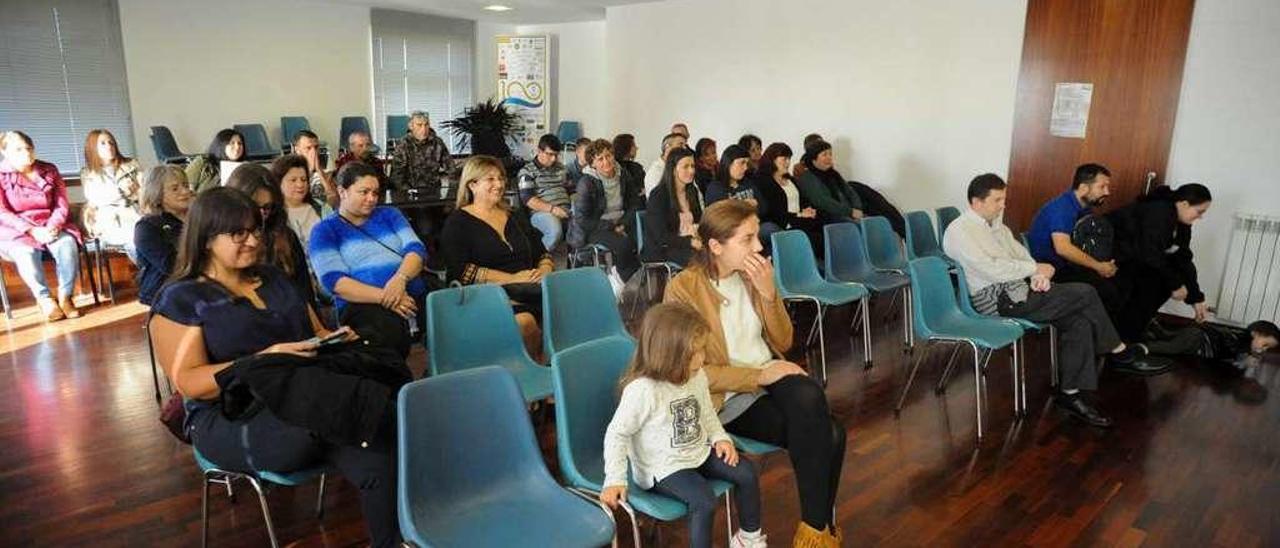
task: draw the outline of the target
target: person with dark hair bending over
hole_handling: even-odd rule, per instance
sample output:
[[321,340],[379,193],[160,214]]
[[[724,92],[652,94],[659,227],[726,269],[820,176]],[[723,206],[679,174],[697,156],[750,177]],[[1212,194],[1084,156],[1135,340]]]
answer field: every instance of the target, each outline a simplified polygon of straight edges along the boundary
[[367,334],[361,330],[361,336],[383,346],[396,349],[402,357],[408,355],[411,342],[410,325],[419,326],[427,287],[421,275],[428,252],[402,214],[393,207],[380,207],[378,174],[372,167],[354,161],[338,172],[337,183],[341,200],[338,212],[327,216],[313,228],[308,250],[313,271],[323,287],[333,296],[343,325],[378,325]]
[[221,161],[240,162],[244,160],[245,150],[243,135],[233,129],[228,128],[218,131],[209,146],[205,154],[197,156],[188,164],[185,171],[189,182],[197,193],[216,187],[221,186]]
[[[15,263],[19,276],[31,291],[47,321],[56,321],[65,318],[77,318],[81,315],[74,303],[72,293],[79,270],[79,245],[82,237],[74,224],[68,222],[70,208],[65,184],[56,165],[36,159],[34,143],[25,133],[18,131],[0,132],[0,150],[4,158],[0,165],[0,256]],[[58,281],[56,302],[52,299],[45,275],[42,254],[46,251],[53,257]]]
[[694,181],[694,154],[684,148],[674,148],[669,151],[659,185],[650,193],[644,213],[644,238],[645,246],[643,259],[648,262],[670,262],[682,266],[687,265],[694,252],[701,249],[702,243],[697,236],[697,229],[703,210],[700,194]]
[[1148,363],[1139,349],[1126,345],[1117,333],[1096,291],[1085,283],[1052,283],[1055,267],[1046,263],[1037,263],[1000,220],[1005,206],[1006,184],[998,175],[988,173],[974,177],[968,188],[969,208],[947,228],[943,240],[943,251],[963,268],[975,310],[982,314],[1015,317],[1041,323],[1050,323],[1061,332],[1058,342],[1060,360],[1059,391],[1053,398],[1057,406],[1082,422],[1097,427],[1108,427],[1113,423],[1082,396],[1081,391],[1096,391],[1098,381],[1097,356],[1106,355],[1106,365],[1120,372],[1137,375],[1152,375],[1165,372],[1168,367]]
[[[396,506],[395,393],[390,385],[378,391],[365,373],[336,374],[306,364],[307,387],[335,397],[350,396],[351,410],[297,412],[298,407],[325,407],[305,404],[307,397],[322,397],[301,389],[287,391],[291,396],[261,399],[254,392],[255,413],[237,413],[223,402],[235,385],[229,379],[249,382],[244,375],[256,365],[271,360],[270,369],[285,369],[284,362],[311,364],[319,349],[311,337],[331,335],[286,277],[258,260],[260,218],[251,199],[231,188],[215,188],[199,195],[191,206],[174,276],[158,295],[150,323],[159,364],[183,398],[187,414],[183,428],[197,451],[205,458],[225,470],[291,472],[326,463],[335,467],[359,489],[362,510],[374,547],[398,546],[400,539]],[[351,428],[361,442],[343,441],[323,432],[365,419],[367,427]],[[402,364],[387,364],[389,374],[407,382],[408,371]],[[275,404],[283,399],[295,405],[291,410]],[[303,367],[287,382],[296,386]],[[344,339],[355,340],[349,332]]]
[[542,333],[539,327],[541,316],[541,279],[553,270],[554,264],[538,233],[524,216],[512,213],[505,199],[506,178],[501,161],[491,156],[477,155],[468,159],[463,168],[455,209],[446,220],[442,234],[442,249],[449,279],[463,284],[494,283],[502,285],[513,302],[516,321],[530,356],[539,359],[542,353]]
[[775,286],[772,263],[760,255],[759,222],[753,206],[743,201],[727,200],[708,206],[697,229],[704,248],[696,254],[690,267],[674,277],[667,287],[664,302],[681,302],[693,307],[711,329],[704,345],[704,369],[719,418],[729,433],[785,447],[795,472],[802,519],[796,530],[793,546],[837,547],[842,544],[843,534],[834,521],[833,511],[845,453],[846,429],[833,418],[822,386],[796,364],[781,358],[793,343],[793,326]]
[[265,166],[255,163],[246,163],[236,168],[229,177],[226,186],[243,192],[255,202],[262,220],[262,237],[260,244],[259,256],[261,261],[278,269],[291,280],[300,296],[311,306],[316,306],[316,296],[307,262],[306,252],[299,239],[289,225],[288,217],[283,207],[284,202],[278,181]]
[[190,204],[194,195],[181,168],[168,164],[152,167],[143,178],[141,193],[141,204],[144,215],[134,227],[134,243],[139,271],[138,276],[138,298],[141,303],[150,305],[164,282],[171,274],[175,263],[178,245]]

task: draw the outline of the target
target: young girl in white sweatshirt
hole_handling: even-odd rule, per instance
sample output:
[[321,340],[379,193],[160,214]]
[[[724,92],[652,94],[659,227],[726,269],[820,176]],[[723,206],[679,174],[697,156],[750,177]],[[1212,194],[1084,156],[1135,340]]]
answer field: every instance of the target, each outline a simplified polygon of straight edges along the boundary
[[711,401],[703,366],[703,344],[710,330],[694,309],[682,303],[664,303],[651,308],[644,318],[638,350],[621,382],[621,400],[607,429],[604,442],[605,483],[599,500],[612,507],[626,499],[628,458],[636,485],[685,502],[688,507],[690,546],[711,547],[711,530],[717,502],[708,480],[719,479],[732,483],[740,519],[740,528],[730,541],[730,547],[766,547],[760,527],[760,499],[757,473],[749,461],[741,460],[719,421]]

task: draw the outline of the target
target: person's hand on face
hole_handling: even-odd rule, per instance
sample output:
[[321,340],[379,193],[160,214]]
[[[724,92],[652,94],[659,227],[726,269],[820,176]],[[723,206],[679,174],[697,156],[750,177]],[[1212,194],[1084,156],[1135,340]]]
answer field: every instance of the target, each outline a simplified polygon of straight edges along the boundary
[[751,253],[744,258],[743,271],[751,285],[767,300],[772,300],[775,296],[776,290],[773,284],[774,269],[770,259],[756,253]]

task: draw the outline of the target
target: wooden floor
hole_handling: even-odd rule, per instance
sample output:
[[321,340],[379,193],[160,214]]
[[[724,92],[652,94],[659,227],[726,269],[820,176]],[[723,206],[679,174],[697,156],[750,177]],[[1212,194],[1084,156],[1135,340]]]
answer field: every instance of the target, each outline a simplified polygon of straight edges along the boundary
[[[1031,416],[1012,420],[1008,363],[1000,354],[992,360],[989,376],[988,437],[975,446],[972,366],[963,361],[944,396],[932,392],[947,353],[934,351],[899,417],[891,411],[906,375],[898,321],[879,306],[874,314],[876,362],[868,371],[861,367],[860,346],[853,350],[839,325],[847,325],[848,312],[834,310],[829,323],[830,401],[850,435],[837,508],[848,545],[923,546],[1035,545],[1040,546],[1278,546],[1280,539],[1280,404],[1257,389],[1277,390],[1278,365],[1264,364],[1256,384],[1222,379],[1187,362],[1168,375],[1147,379],[1104,375],[1101,400],[1118,424],[1107,432],[1075,424],[1048,405],[1047,349],[1038,335],[1028,345]],[[200,542],[200,478],[188,447],[173,440],[157,422],[140,304],[128,303],[91,309],[83,318],[44,326],[27,307],[0,341],[0,545],[173,546]],[[310,513],[317,487],[279,488],[268,493],[280,539],[303,546],[359,546],[363,541],[363,527],[354,489],[335,478],[326,496],[326,517],[320,522]],[[768,457],[763,464],[764,529],[776,546],[788,545],[799,515],[790,463],[781,454]],[[223,496],[211,497],[212,546],[261,546],[268,540],[252,490],[241,484],[235,504]],[[683,545],[683,523],[660,527],[658,545]],[[549,466],[555,471],[553,424],[540,432]],[[419,348],[412,357],[419,371],[426,361]]]

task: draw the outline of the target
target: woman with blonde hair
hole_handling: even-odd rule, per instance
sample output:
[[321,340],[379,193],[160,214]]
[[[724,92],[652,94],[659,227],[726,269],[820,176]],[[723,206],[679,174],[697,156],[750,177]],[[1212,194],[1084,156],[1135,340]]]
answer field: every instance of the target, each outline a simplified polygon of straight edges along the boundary
[[441,239],[442,252],[449,280],[465,284],[494,283],[502,285],[511,299],[526,347],[535,358],[541,355],[541,333],[538,323],[541,317],[541,295],[540,280],[555,267],[541,240],[541,233],[533,228],[526,217],[512,211],[505,198],[507,180],[501,162],[494,157],[479,155],[468,159],[462,170],[455,209],[445,221]]
[[137,161],[121,154],[115,137],[107,129],[94,129],[88,133],[84,146],[85,164],[79,175],[86,202],[81,213],[82,226],[86,229],[88,236],[97,238],[107,245],[126,247],[132,257],[133,230],[140,217],[138,209],[140,187],[139,178],[139,167]]

